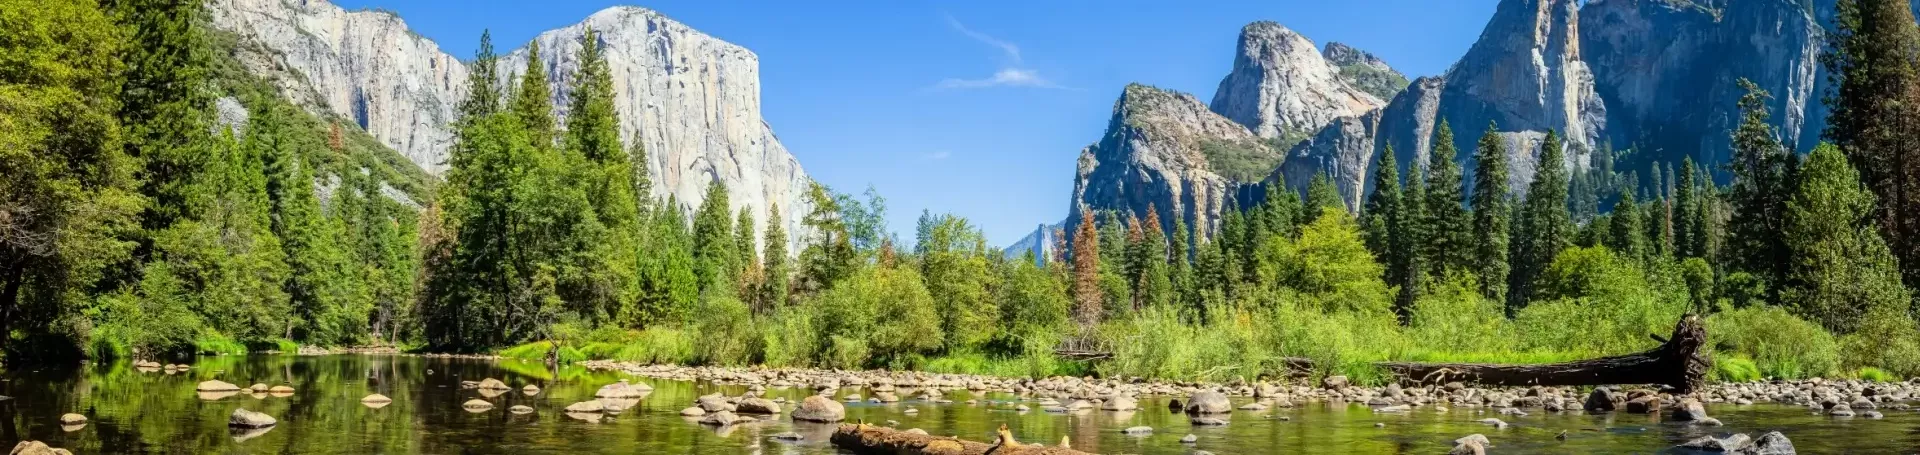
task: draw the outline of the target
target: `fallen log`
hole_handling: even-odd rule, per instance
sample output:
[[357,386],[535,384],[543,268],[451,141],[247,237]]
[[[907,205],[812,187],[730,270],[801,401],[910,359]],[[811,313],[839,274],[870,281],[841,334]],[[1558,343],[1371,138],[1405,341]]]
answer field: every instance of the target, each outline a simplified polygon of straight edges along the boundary
[[[862,424],[841,424],[831,437],[832,444],[855,454],[867,455],[1092,455],[1088,453],[1060,447],[1045,447],[1034,444],[991,444],[963,440],[951,437],[939,437]],[[1003,435],[1009,435],[1002,426]]]
[[1535,365],[1512,365],[1451,363],[1379,362],[1377,366],[1409,379],[1424,383],[1441,383],[1456,381],[1505,386],[1524,386],[1533,385],[1556,386],[1629,384],[1654,384],[1671,386],[1682,394],[1701,389],[1711,365],[1711,360],[1702,349],[1707,340],[1705,328],[1699,317],[1688,314],[1678,322],[1671,336],[1663,339],[1655,334],[1654,339],[1663,342],[1659,347],[1639,353],[1560,363]]
[[[1654,339],[1662,342],[1661,346],[1640,353],[1553,364],[1515,365],[1456,363],[1377,362],[1375,366],[1416,383],[1436,384],[1454,381],[1503,386],[1558,386],[1636,384],[1655,384],[1673,387],[1679,393],[1688,393],[1701,389],[1712,362],[1701,349],[1707,342],[1705,327],[1698,316],[1686,315],[1678,322],[1671,336],[1664,338],[1654,335]],[[1290,371],[1300,372],[1314,370],[1313,359],[1288,357],[1281,360],[1282,365]]]

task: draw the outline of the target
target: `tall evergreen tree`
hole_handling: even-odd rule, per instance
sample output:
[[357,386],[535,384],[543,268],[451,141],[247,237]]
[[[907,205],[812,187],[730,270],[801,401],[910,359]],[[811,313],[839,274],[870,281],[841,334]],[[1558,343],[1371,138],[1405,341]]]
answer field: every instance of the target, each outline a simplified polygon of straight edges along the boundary
[[1430,267],[1430,260],[1425,253],[1430,231],[1426,214],[1427,180],[1421,164],[1417,160],[1408,166],[1401,208],[1401,226],[1396,236],[1400,238],[1398,244],[1403,250],[1397,254],[1403,269],[1398,275],[1400,282],[1389,284],[1401,287],[1396,302],[1395,307],[1404,322],[1410,317],[1413,304],[1423,293]]
[[[1172,289],[1173,300],[1180,305],[1193,306],[1199,303],[1198,285],[1195,281],[1191,255],[1192,236],[1182,218],[1174,215],[1174,235],[1171,245],[1169,279]],[[1198,315],[1197,310],[1193,314]]]
[[[1307,188],[1302,220],[1309,224],[1328,209],[1332,209],[1344,213],[1349,212],[1349,208],[1329,177],[1323,173],[1317,173],[1310,180]],[[1258,231],[1262,240],[1253,243],[1255,248],[1270,234],[1275,231],[1286,230],[1291,231],[1292,226],[1281,226],[1277,224]]]
[[808,292],[824,290],[855,272],[857,256],[845,222],[842,217],[840,202],[826,186],[814,181],[807,194],[807,201],[812,209],[802,220],[802,224],[812,233],[800,255],[802,286]]
[[1166,307],[1172,304],[1175,297],[1171,276],[1169,272],[1167,240],[1156,207],[1150,203],[1145,217],[1142,221],[1142,239],[1138,248],[1143,256],[1139,278],[1140,282],[1136,287],[1135,298],[1143,306]]
[[700,283],[699,287],[703,293],[730,286],[739,262],[735,254],[737,249],[731,227],[730,204],[726,185],[715,179],[708,186],[704,200],[693,220],[694,257],[696,262],[695,271]]
[[1450,126],[1443,120],[1435,135],[1433,152],[1429,157],[1426,191],[1424,227],[1427,233],[1423,254],[1431,263],[1430,273],[1437,277],[1453,273],[1473,271],[1475,267],[1472,218],[1465,206],[1464,181]]
[[573,184],[585,191],[586,203],[592,212],[588,217],[595,222],[581,225],[579,276],[563,293],[563,297],[573,301],[575,307],[598,318],[626,321],[634,317],[641,248],[639,241],[640,225],[632,158],[619,136],[620,124],[614,105],[613,81],[598,32],[589,28],[583,37],[576,59],[580,70],[572,78],[571,98],[564,143],[570,159],[577,161]]
[[1644,211],[1636,201],[1633,190],[1629,188],[1622,188],[1610,220],[1611,224],[1607,238],[1603,243],[1611,250],[1625,257],[1641,261],[1648,259],[1649,249],[1644,218]]
[[1533,298],[1536,279],[1557,257],[1559,252],[1572,244],[1573,227],[1567,208],[1568,175],[1563,147],[1557,132],[1549,131],[1537,160],[1539,164],[1524,200],[1519,221],[1518,238],[1514,243],[1512,259],[1514,267],[1509,280],[1509,313],[1524,308]]
[[140,221],[148,232],[160,231],[181,220],[197,218],[208,202],[199,186],[208,158],[214,155],[211,149],[212,92],[208,90],[210,58],[204,29],[206,8],[200,2],[175,0],[110,0],[103,5],[116,17],[130,45],[119,47],[118,59],[126,65],[121,77],[118,117],[123,128],[125,152],[144,165],[139,174],[142,195],[148,199]]
[[764,265],[766,278],[763,284],[763,308],[777,308],[785,304],[789,285],[790,270],[787,246],[788,239],[777,204],[769,205],[764,241],[765,254]]
[[[1826,103],[1831,110],[1824,137],[1844,152],[1879,202],[1875,217],[1895,257],[1908,264],[1920,263],[1920,151],[1913,146],[1920,138],[1920,93],[1920,36],[1908,0],[1840,0],[1836,6],[1835,31],[1829,35],[1828,51],[1824,57],[1833,90]],[[1903,271],[1904,280],[1908,285],[1920,284],[1920,267],[1908,266]]]
[[554,134],[555,122],[553,118],[551,95],[547,85],[549,78],[545,70],[545,62],[541,55],[541,48],[537,40],[529,43],[526,64],[522,72],[519,85],[514,92],[509,109],[519,121],[525,139],[536,148],[548,148],[554,145]]
[[1478,142],[1476,148],[1473,194],[1473,240],[1470,244],[1475,245],[1474,270],[1481,280],[1481,295],[1496,301],[1505,301],[1509,271],[1511,212],[1511,192],[1508,187],[1507,152],[1494,124],[1490,124]]
[[1374,188],[1363,207],[1361,222],[1365,241],[1369,249],[1386,266],[1385,279],[1390,283],[1398,282],[1395,277],[1399,270],[1392,254],[1393,237],[1398,228],[1398,219],[1402,196],[1397,165],[1392,148],[1388,144],[1379,155],[1374,168],[1373,182]]

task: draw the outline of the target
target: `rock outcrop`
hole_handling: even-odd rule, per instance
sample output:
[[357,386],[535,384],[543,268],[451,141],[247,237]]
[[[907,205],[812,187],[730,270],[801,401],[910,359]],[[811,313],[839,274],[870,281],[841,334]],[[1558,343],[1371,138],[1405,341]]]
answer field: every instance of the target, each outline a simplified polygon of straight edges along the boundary
[[1371,169],[1376,157],[1376,138],[1382,111],[1376,110],[1357,117],[1341,117],[1322,129],[1313,137],[1296,145],[1289,151],[1285,162],[1268,181],[1269,185],[1284,184],[1286,188],[1302,192],[1316,174],[1324,174],[1329,177],[1350,211],[1358,211],[1365,195],[1371,190],[1369,179],[1373,173]]
[[1644,0],[1596,0],[1588,3],[1580,13],[1582,50],[1595,76],[1596,88],[1606,103],[1611,137],[1616,144],[1634,143],[1658,155],[1647,158],[1674,162],[1689,154],[1699,163],[1727,163],[1731,130],[1741,121],[1736,102],[1745,93],[1735,82],[1744,77],[1770,92],[1769,109],[1783,139],[1803,150],[1813,147],[1825,114],[1816,89],[1824,80],[1819,59],[1826,33],[1813,11],[1832,10],[1831,2],[1811,10],[1799,0],[1758,0],[1727,2],[1675,2]]
[[1374,96],[1380,100],[1390,100],[1394,98],[1409,85],[1410,81],[1405,75],[1394,69],[1383,60],[1370,53],[1339,42],[1328,42],[1322,51],[1322,55],[1329,63],[1337,68],[1341,80],[1349,85]]
[[1210,106],[1213,111],[1245,126],[1260,137],[1274,138],[1311,133],[1340,117],[1357,116],[1385,105],[1382,99],[1350,84],[1340,68],[1329,62],[1309,39],[1275,22],[1261,21],[1244,26],[1240,36],[1232,72],[1221,81]]
[[1064,234],[1064,229],[1067,223],[1063,221],[1058,223],[1046,224],[1041,224],[1032,232],[1004,248],[1001,253],[1006,257],[1016,259],[1024,258],[1028,254],[1032,254],[1036,264],[1043,264],[1051,258],[1060,234]]
[[[588,26],[600,32],[614,80],[623,140],[643,146],[655,197],[672,196],[690,208],[702,203],[709,182],[719,180],[729,188],[731,209],[751,208],[758,223],[765,223],[769,206],[777,203],[789,233],[799,233],[803,196],[811,182],[794,157],[778,141],[761,116],[758,58],[753,52],[702,33],[651,10],[634,7],[614,7],[597,12],[580,23],[539,35],[560,122],[567,116],[567,80],[576,68],[575,53]],[[272,81],[286,97],[316,113],[351,119],[372,135],[432,174],[444,172],[458,105],[465,99],[469,68],[431,41],[414,33],[393,13],[376,10],[350,12],[323,0],[211,0],[208,4],[213,25],[240,37],[234,49],[247,69]],[[525,49],[504,55],[499,68],[504,77],[513,77],[524,67]]]
[[1150,207],[1159,211],[1158,216],[1169,227],[1176,218],[1193,227],[1195,242],[1210,238],[1230,197],[1246,183],[1260,180],[1284,158],[1281,151],[1246,128],[1210,110],[1193,96],[1139,84],[1130,84],[1117,102],[1103,139],[1081,151],[1068,221],[1078,221],[1081,210],[1111,210],[1143,217]]

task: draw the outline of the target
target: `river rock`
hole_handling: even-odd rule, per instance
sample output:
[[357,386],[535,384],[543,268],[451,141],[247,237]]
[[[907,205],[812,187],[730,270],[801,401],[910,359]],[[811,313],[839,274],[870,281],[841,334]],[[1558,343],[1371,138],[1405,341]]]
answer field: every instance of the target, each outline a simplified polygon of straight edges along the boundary
[[1322,380],[1322,384],[1325,388],[1332,389],[1342,389],[1349,385],[1349,378],[1343,375],[1336,375],[1332,376],[1329,376]]
[[733,411],[737,410],[737,406],[732,403],[726,401],[726,399],[717,394],[699,397],[696,401],[696,405],[711,414],[722,411]]
[[1795,455],[1796,451],[1792,443],[1785,435],[1777,431],[1773,431],[1765,434],[1756,440],[1751,451],[1752,455]]
[[590,400],[571,404],[564,408],[564,412],[585,413],[597,413],[605,411],[605,404],[598,400]]
[[61,416],[60,415],[59,422],[64,425],[70,425],[83,424],[87,422],[88,418],[84,415],[73,413],[68,413]]
[[1195,444],[1198,440],[1197,436],[1192,434],[1188,434],[1184,436],[1178,441],[1184,444]]
[[462,404],[463,408],[469,411],[478,412],[489,410],[495,406],[492,403],[478,399],[472,399]]
[[268,392],[270,388],[267,384],[261,383],[256,383],[242,390],[249,390],[258,393],[264,393]]
[[39,441],[21,441],[10,451],[9,455],[72,455],[72,453],[64,449],[53,448]]
[[601,387],[595,394],[595,398],[643,398],[653,390],[653,388],[643,383],[631,383],[627,380],[623,379],[616,383]]
[[528,396],[537,395],[541,390],[539,387],[533,384],[528,384],[522,388],[523,393]]
[[1503,429],[1507,428],[1508,424],[1500,419],[1491,418],[1487,418],[1476,421],[1477,422],[1495,427],[1497,429]]
[[705,415],[707,411],[697,406],[682,409],[679,413],[681,416],[690,417],[699,417]]
[[790,432],[784,432],[772,435],[770,438],[778,441],[800,441],[804,439],[804,436],[798,433],[789,431]]
[[1195,417],[1190,419],[1190,424],[1197,426],[1224,426],[1229,424],[1227,420],[1215,417]]
[[286,394],[291,394],[295,392],[295,389],[289,386],[283,385],[271,386],[266,392],[277,395]]
[[808,397],[801,402],[800,406],[790,414],[794,420],[826,423],[837,422],[845,420],[845,410],[844,405],[822,396],[816,395]]
[[1679,403],[1674,413],[1674,419],[1681,421],[1694,421],[1708,418],[1704,406],[1698,399],[1690,398],[1683,398]]
[[1120,430],[1121,433],[1131,435],[1148,435],[1153,433],[1153,428],[1148,426],[1133,426],[1135,427],[1130,427]]
[[1118,395],[1106,398],[1101,405],[1101,409],[1107,411],[1132,411],[1140,409],[1137,399],[1131,397]]
[[1850,417],[1855,416],[1855,413],[1848,404],[1842,403],[1835,405],[1827,411],[1828,415],[1836,417]]
[[1232,406],[1226,394],[1214,391],[1206,391],[1193,394],[1188,401],[1185,409],[1186,413],[1195,415],[1212,414],[1223,414],[1232,412]]
[[770,400],[762,398],[747,398],[740,401],[736,406],[736,411],[744,413],[767,414],[778,414],[782,412],[780,405]]
[[1747,450],[1754,442],[1748,435],[1737,433],[1724,438],[1716,438],[1712,436],[1704,436],[1682,443],[1677,447],[1688,449],[1709,452],[1740,453]]
[[377,393],[373,393],[359,400],[363,403],[389,403],[393,401],[391,398]]
[[731,412],[722,410],[707,415],[701,422],[702,424],[718,426],[728,426],[740,421],[740,418]]
[[201,392],[236,392],[241,390],[239,386],[219,380],[210,380],[199,383],[196,387],[196,391]]
[[486,378],[477,383],[476,388],[487,390],[511,390],[512,388],[502,381],[492,378]]
[[1627,401],[1626,412],[1630,413],[1645,414],[1658,412],[1662,404],[1660,398],[1654,395],[1644,395]]
[[1588,396],[1584,404],[1584,409],[1588,412],[1609,412],[1615,410],[1615,405],[1610,390],[1604,387],[1600,387],[1594,389]]
[[509,408],[509,412],[513,414],[522,414],[520,415],[528,414],[534,412],[534,410],[532,407],[524,405],[514,405]]
[[1373,408],[1373,412],[1380,413],[1402,413],[1409,412],[1413,409],[1411,406],[1402,404],[1403,405],[1395,405],[1376,408]]
[[263,413],[250,411],[243,409],[236,409],[231,415],[229,421],[229,425],[233,427],[246,428],[262,428],[272,426],[278,423],[276,419]]

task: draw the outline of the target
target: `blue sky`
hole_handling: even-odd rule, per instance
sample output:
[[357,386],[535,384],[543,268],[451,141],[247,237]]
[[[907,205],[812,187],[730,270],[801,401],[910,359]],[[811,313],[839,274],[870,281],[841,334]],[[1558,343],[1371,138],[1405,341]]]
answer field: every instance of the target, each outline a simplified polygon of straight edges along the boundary
[[654,9],[704,32],[751,49],[760,56],[764,115],[776,133],[812,176],[842,192],[859,193],[870,184],[888,199],[890,227],[910,240],[914,220],[923,208],[969,217],[997,246],[1015,241],[1043,222],[1058,222],[1067,212],[1078,150],[1100,138],[1122,86],[1133,81],[1191,93],[1206,102],[1231,66],[1238,29],[1252,20],[1275,20],[1322,44],[1336,40],[1374,53],[1410,76],[1440,74],[1469,48],[1493,11],[1497,0],[1464,0],[978,1],[959,2],[662,0],[638,3],[597,0],[510,1],[506,0],[338,0],[346,8],[380,7],[398,12],[412,29],[461,59],[471,56],[481,30],[489,28],[503,53],[547,30],[572,24],[607,6],[631,4]]

